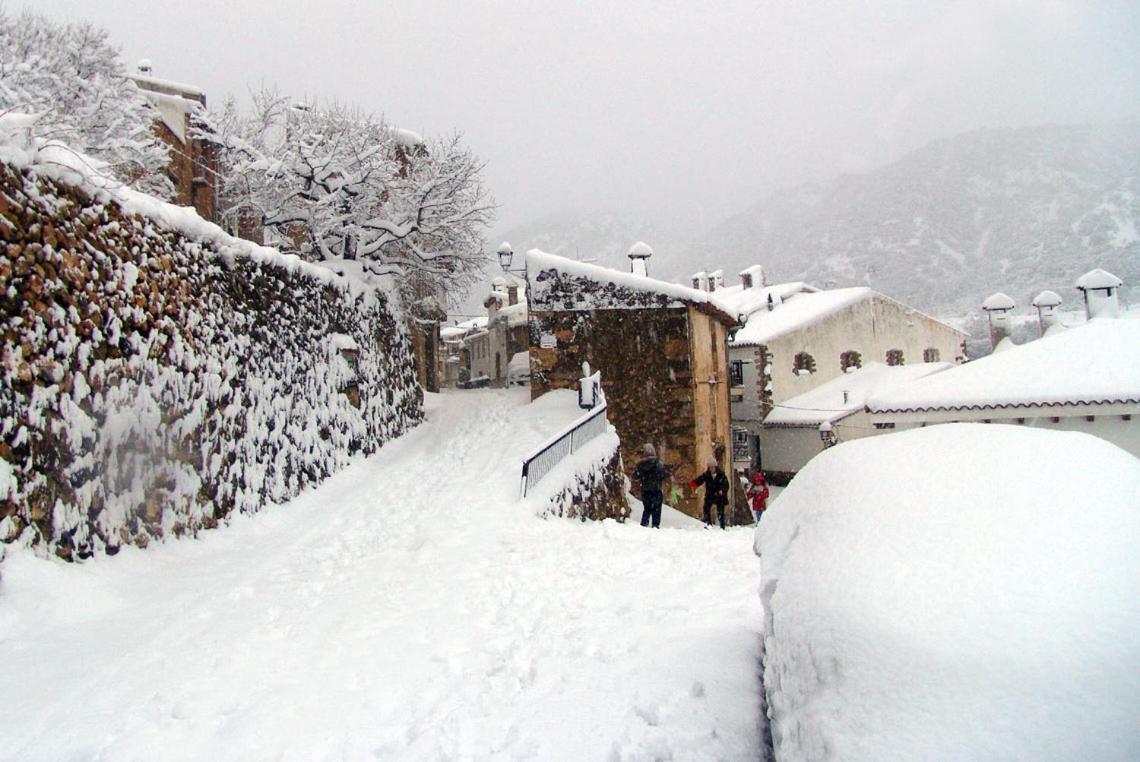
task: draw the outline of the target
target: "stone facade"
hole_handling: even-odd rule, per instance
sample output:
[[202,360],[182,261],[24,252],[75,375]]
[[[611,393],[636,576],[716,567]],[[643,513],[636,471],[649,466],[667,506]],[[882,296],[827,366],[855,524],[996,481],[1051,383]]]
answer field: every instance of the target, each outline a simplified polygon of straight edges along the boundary
[[[622,459],[628,475],[640,458],[640,447],[651,441],[679,484],[685,484],[702,470],[708,457],[715,456],[728,471],[730,414],[728,396],[726,328],[733,320],[701,305],[686,304],[668,296],[563,275],[553,270],[531,276],[537,281],[545,281],[532,297],[530,322],[531,386],[533,399],[552,389],[577,388],[584,361],[600,373],[612,423],[620,437]],[[691,516],[701,517],[702,499],[687,493],[676,507]]]
[[224,237],[194,239],[155,220],[127,214],[116,203],[61,184],[31,170],[0,164],[0,455],[14,474],[16,487],[0,505],[1,539],[25,542],[70,559],[212,527],[232,511],[254,511],[269,503],[285,501],[344,466],[354,454],[369,453],[422,419],[422,395],[415,380],[410,339],[384,297],[295,260]]

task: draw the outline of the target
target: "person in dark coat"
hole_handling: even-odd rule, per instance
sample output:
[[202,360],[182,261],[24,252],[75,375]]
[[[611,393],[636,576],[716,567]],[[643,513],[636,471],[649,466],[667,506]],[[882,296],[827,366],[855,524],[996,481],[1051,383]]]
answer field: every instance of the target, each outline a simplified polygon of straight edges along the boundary
[[633,475],[640,485],[641,497],[643,505],[643,513],[641,519],[641,526],[659,528],[661,516],[663,497],[662,485],[669,477],[668,471],[661,460],[657,458],[654,446],[647,442],[642,449],[643,458],[639,461],[634,470]]
[[703,516],[706,526],[712,525],[711,510],[715,504],[717,508],[720,527],[725,529],[725,514],[730,486],[728,478],[720,468],[715,458],[709,457],[707,464],[707,468],[695,479],[690,482],[690,488],[695,490],[703,484],[705,491],[703,510]]

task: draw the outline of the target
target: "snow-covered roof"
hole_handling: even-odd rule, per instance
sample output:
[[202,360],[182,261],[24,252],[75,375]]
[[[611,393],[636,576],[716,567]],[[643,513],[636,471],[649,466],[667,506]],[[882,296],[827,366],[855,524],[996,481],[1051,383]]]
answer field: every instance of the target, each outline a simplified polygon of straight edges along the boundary
[[819,290],[802,282],[792,282],[768,286],[757,286],[747,290],[740,284],[718,288],[716,294],[718,298],[729,303],[737,314],[746,318],[761,309],[767,310],[768,298],[771,297],[774,305],[779,305],[788,299],[799,293],[815,293]]
[[653,252],[650,246],[644,242],[638,241],[628,251],[627,256],[634,258],[644,258],[652,256]]
[[1140,403],[1140,320],[1101,318],[1062,332],[1052,333],[1038,340],[987,356],[950,370],[868,398],[867,407],[873,413],[964,410],[1119,403]]
[[163,92],[170,94],[179,94],[204,99],[206,94],[204,90],[188,84],[141,74],[133,74],[129,77],[144,90]]
[[759,309],[749,316],[744,327],[737,333],[733,341],[733,346],[751,346],[760,345],[791,332],[816,323],[833,314],[860,301],[870,299],[875,292],[867,287],[855,287],[807,293],[797,293],[772,310]]
[[413,148],[417,146],[424,145],[425,141],[419,134],[411,130],[400,128],[394,128],[392,132],[397,144],[406,148]]
[[536,305],[546,289],[546,284],[539,279],[543,272],[551,270],[567,275],[634,291],[663,296],[678,303],[708,306],[721,313],[721,317],[735,322],[736,313],[730,304],[720,299],[718,295],[633,273],[620,271],[543,252],[537,249],[531,249],[526,254],[530,293],[535,295]]
[[1097,268],[1079,277],[1076,283],[1076,288],[1082,290],[1105,289],[1116,288],[1122,286],[1122,280],[1118,277],[1100,268]]
[[1007,310],[1014,309],[1016,305],[1013,299],[1007,295],[1001,292],[997,292],[988,297],[982,304],[982,309],[987,311],[994,310]]
[[501,308],[498,313],[499,316],[506,318],[508,326],[513,327],[526,324],[528,319],[528,311],[526,299],[521,299],[518,303]]
[[1060,305],[1063,300],[1058,294],[1050,290],[1045,290],[1038,294],[1031,302],[1032,306],[1037,307],[1055,307]]
[[872,362],[852,372],[844,374],[809,391],[778,404],[764,420],[764,426],[799,427],[813,427],[825,422],[832,423],[862,410],[868,397],[886,392],[918,379],[956,367],[952,363],[940,362],[893,366]]

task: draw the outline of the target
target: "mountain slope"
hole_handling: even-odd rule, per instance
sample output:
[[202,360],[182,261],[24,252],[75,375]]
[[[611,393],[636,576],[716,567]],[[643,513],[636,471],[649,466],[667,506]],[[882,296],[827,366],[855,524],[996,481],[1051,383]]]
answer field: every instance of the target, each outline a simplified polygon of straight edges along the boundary
[[827,185],[805,185],[774,195],[713,229],[695,245],[694,261],[721,263],[730,274],[759,261],[773,280],[804,279],[821,286],[868,285],[925,310],[945,315],[970,313],[992,291],[1007,291],[1023,308],[1040,289],[1052,288],[1072,304],[1078,296],[1071,286],[1078,275],[1099,265],[1125,280],[1125,299],[1140,293],[1140,123],[1089,126],[1054,126],[1001,130],[979,130],[929,144],[890,165],[864,175],[846,175]]

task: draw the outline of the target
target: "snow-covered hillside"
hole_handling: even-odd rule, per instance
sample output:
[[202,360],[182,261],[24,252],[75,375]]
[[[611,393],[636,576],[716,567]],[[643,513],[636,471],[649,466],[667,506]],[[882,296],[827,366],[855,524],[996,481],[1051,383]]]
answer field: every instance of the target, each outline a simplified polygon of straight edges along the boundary
[[864,175],[845,175],[827,185],[810,185],[779,192],[714,229],[699,242],[692,259],[733,272],[761,262],[772,280],[806,280],[820,286],[868,285],[928,312],[947,316],[972,312],[992,291],[1003,290],[1024,306],[1042,289],[1050,288],[1071,299],[1073,278],[1094,267],[1101,266],[1125,280],[1125,301],[1140,293],[1140,123],[979,130],[930,144],[885,167]]
[[611,759],[756,759],[761,746],[758,668],[761,616],[750,530],[704,531],[539,518],[517,499],[520,458],[579,413],[569,392],[564,412],[527,404],[526,389],[429,395],[426,423],[283,507],[233,519],[232,525],[201,537],[70,565],[9,548],[0,586],[0,694],[11,708],[0,719],[0,758],[7,760],[108,759],[348,759]]

